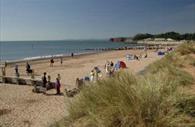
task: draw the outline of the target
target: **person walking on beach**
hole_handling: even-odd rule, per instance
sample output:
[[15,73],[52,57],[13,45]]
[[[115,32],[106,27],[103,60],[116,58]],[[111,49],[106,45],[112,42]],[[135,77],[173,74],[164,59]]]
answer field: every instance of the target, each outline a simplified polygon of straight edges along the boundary
[[29,76],[29,73],[32,73],[31,67],[29,63],[27,61],[26,66],[26,71]]
[[55,84],[56,89],[56,93],[58,96],[61,92],[60,91],[61,83],[60,85],[60,81],[57,77],[56,79],[56,83]]
[[54,61],[53,57],[50,61],[50,67],[53,67]]

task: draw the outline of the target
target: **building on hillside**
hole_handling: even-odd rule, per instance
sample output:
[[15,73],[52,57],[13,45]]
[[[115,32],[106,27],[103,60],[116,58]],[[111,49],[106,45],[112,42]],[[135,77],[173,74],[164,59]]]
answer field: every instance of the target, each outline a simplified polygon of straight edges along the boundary
[[154,38],[154,41],[166,41],[166,39],[164,38]]

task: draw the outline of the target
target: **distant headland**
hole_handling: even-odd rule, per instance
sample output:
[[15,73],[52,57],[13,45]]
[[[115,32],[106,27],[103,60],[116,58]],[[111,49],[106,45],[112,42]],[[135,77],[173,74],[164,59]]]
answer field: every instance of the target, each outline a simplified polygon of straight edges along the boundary
[[143,40],[158,41],[156,40],[167,41],[177,40],[176,41],[186,40],[190,41],[191,40],[195,41],[195,33],[187,33],[181,34],[177,32],[171,31],[173,32],[169,32],[157,34],[141,33],[137,34],[133,37],[122,37],[110,38],[110,41],[115,42],[135,42]]

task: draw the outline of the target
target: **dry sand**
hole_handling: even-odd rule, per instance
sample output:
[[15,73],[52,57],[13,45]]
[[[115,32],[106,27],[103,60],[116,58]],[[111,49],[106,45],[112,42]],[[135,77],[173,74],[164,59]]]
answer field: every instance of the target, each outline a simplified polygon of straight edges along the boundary
[[[32,93],[32,86],[25,86],[5,84],[0,84],[0,127],[46,127],[55,122],[59,120],[68,114],[66,109],[65,100],[67,97],[62,95],[58,96],[54,95],[56,91],[54,90],[47,91],[48,95]],[[30,62],[31,66],[35,70],[36,78],[41,79],[43,72],[47,72],[52,77],[52,81],[54,81],[58,73],[61,75],[61,80],[62,86],[61,90],[64,94],[64,88],[68,88],[70,89],[75,87],[75,80],[77,77],[82,78],[85,76],[89,76],[89,72],[93,69],[94,66],[98,66],[102,71],[104,76],[105,74],[104,65],[107,60],[111,60],[115,63],[118,59],[126,62],[128,68],[127,70],[133,72],[131,73],[136,73],[144,69],[147,65],[160,58],[157,54],[152,51],[148,52],[148,58],[144,58],[139,61],[133,60],[128,62],[125,58],[125,54],[132,53],[138,55],[143,51],[137,50],[124,50],[122,51],[113,51],[77,57],[71,58],[64,58],[63,65],[60,64],[60,61],[55,59],[54,67],[50,67],[49,60],[43,60],[34,62]],[[30,78],[25,74],[25,63],[19,63],[19,70],[22,77]],[[7,75],[14,76],[14,65],[8,66],[7,71]]]

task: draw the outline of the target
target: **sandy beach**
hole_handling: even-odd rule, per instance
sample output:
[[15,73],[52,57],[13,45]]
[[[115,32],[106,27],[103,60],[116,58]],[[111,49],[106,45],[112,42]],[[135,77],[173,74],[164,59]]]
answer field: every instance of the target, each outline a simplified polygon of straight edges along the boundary
[[[46,127],[62,118],[67,115],[65,103],[65,99],[67,98],[65,94],[60,96],[53,95],[56,93],[55,89],[47,91],[48,95],[41,94],[37,94],[32,92],[32,86],[25,86],[5,84],[0,84],[0,127]],[[114,63],[118,60],[122,60],[126,63],[128,68],[127,70],[135,74],[136,73],[144,69],[148,65],[153,62],[161,58],[153,51],[148,51],[148,58],[143,58],[139,61],[135,60],[128,61],[124,56],[129,53],[138,55],[144,51],[140,50],[122,50],[120,51],[112,51],[94,54],[71,58],[64,58],[62,66],[60,63],[60,59],[55,59],[54,67],[50,67],[50,63],[49,60],[42,60],[30,62],[31,68],[35,71],[36,79],[41,79],[43,73],[47,71],[47,74],[51,76],[52,81],[55,81],[57,74],[61,74],[61,81],[62,85],[61,90],[64,94],[64,88],[71,89],[75,87],[75,81],[77,77],[82,78],[89,75],[90,71],[96,66],[100,68],[105,77],[105,72],[104,67],[106,60],[113,61]],[[30,77],[26,75],[25,68],[25,63],[19,63],[19,70],[21,77],[30,78]],[[12,64],[7,67],[6,75],[11,76],[15,75],[14,65]]]

